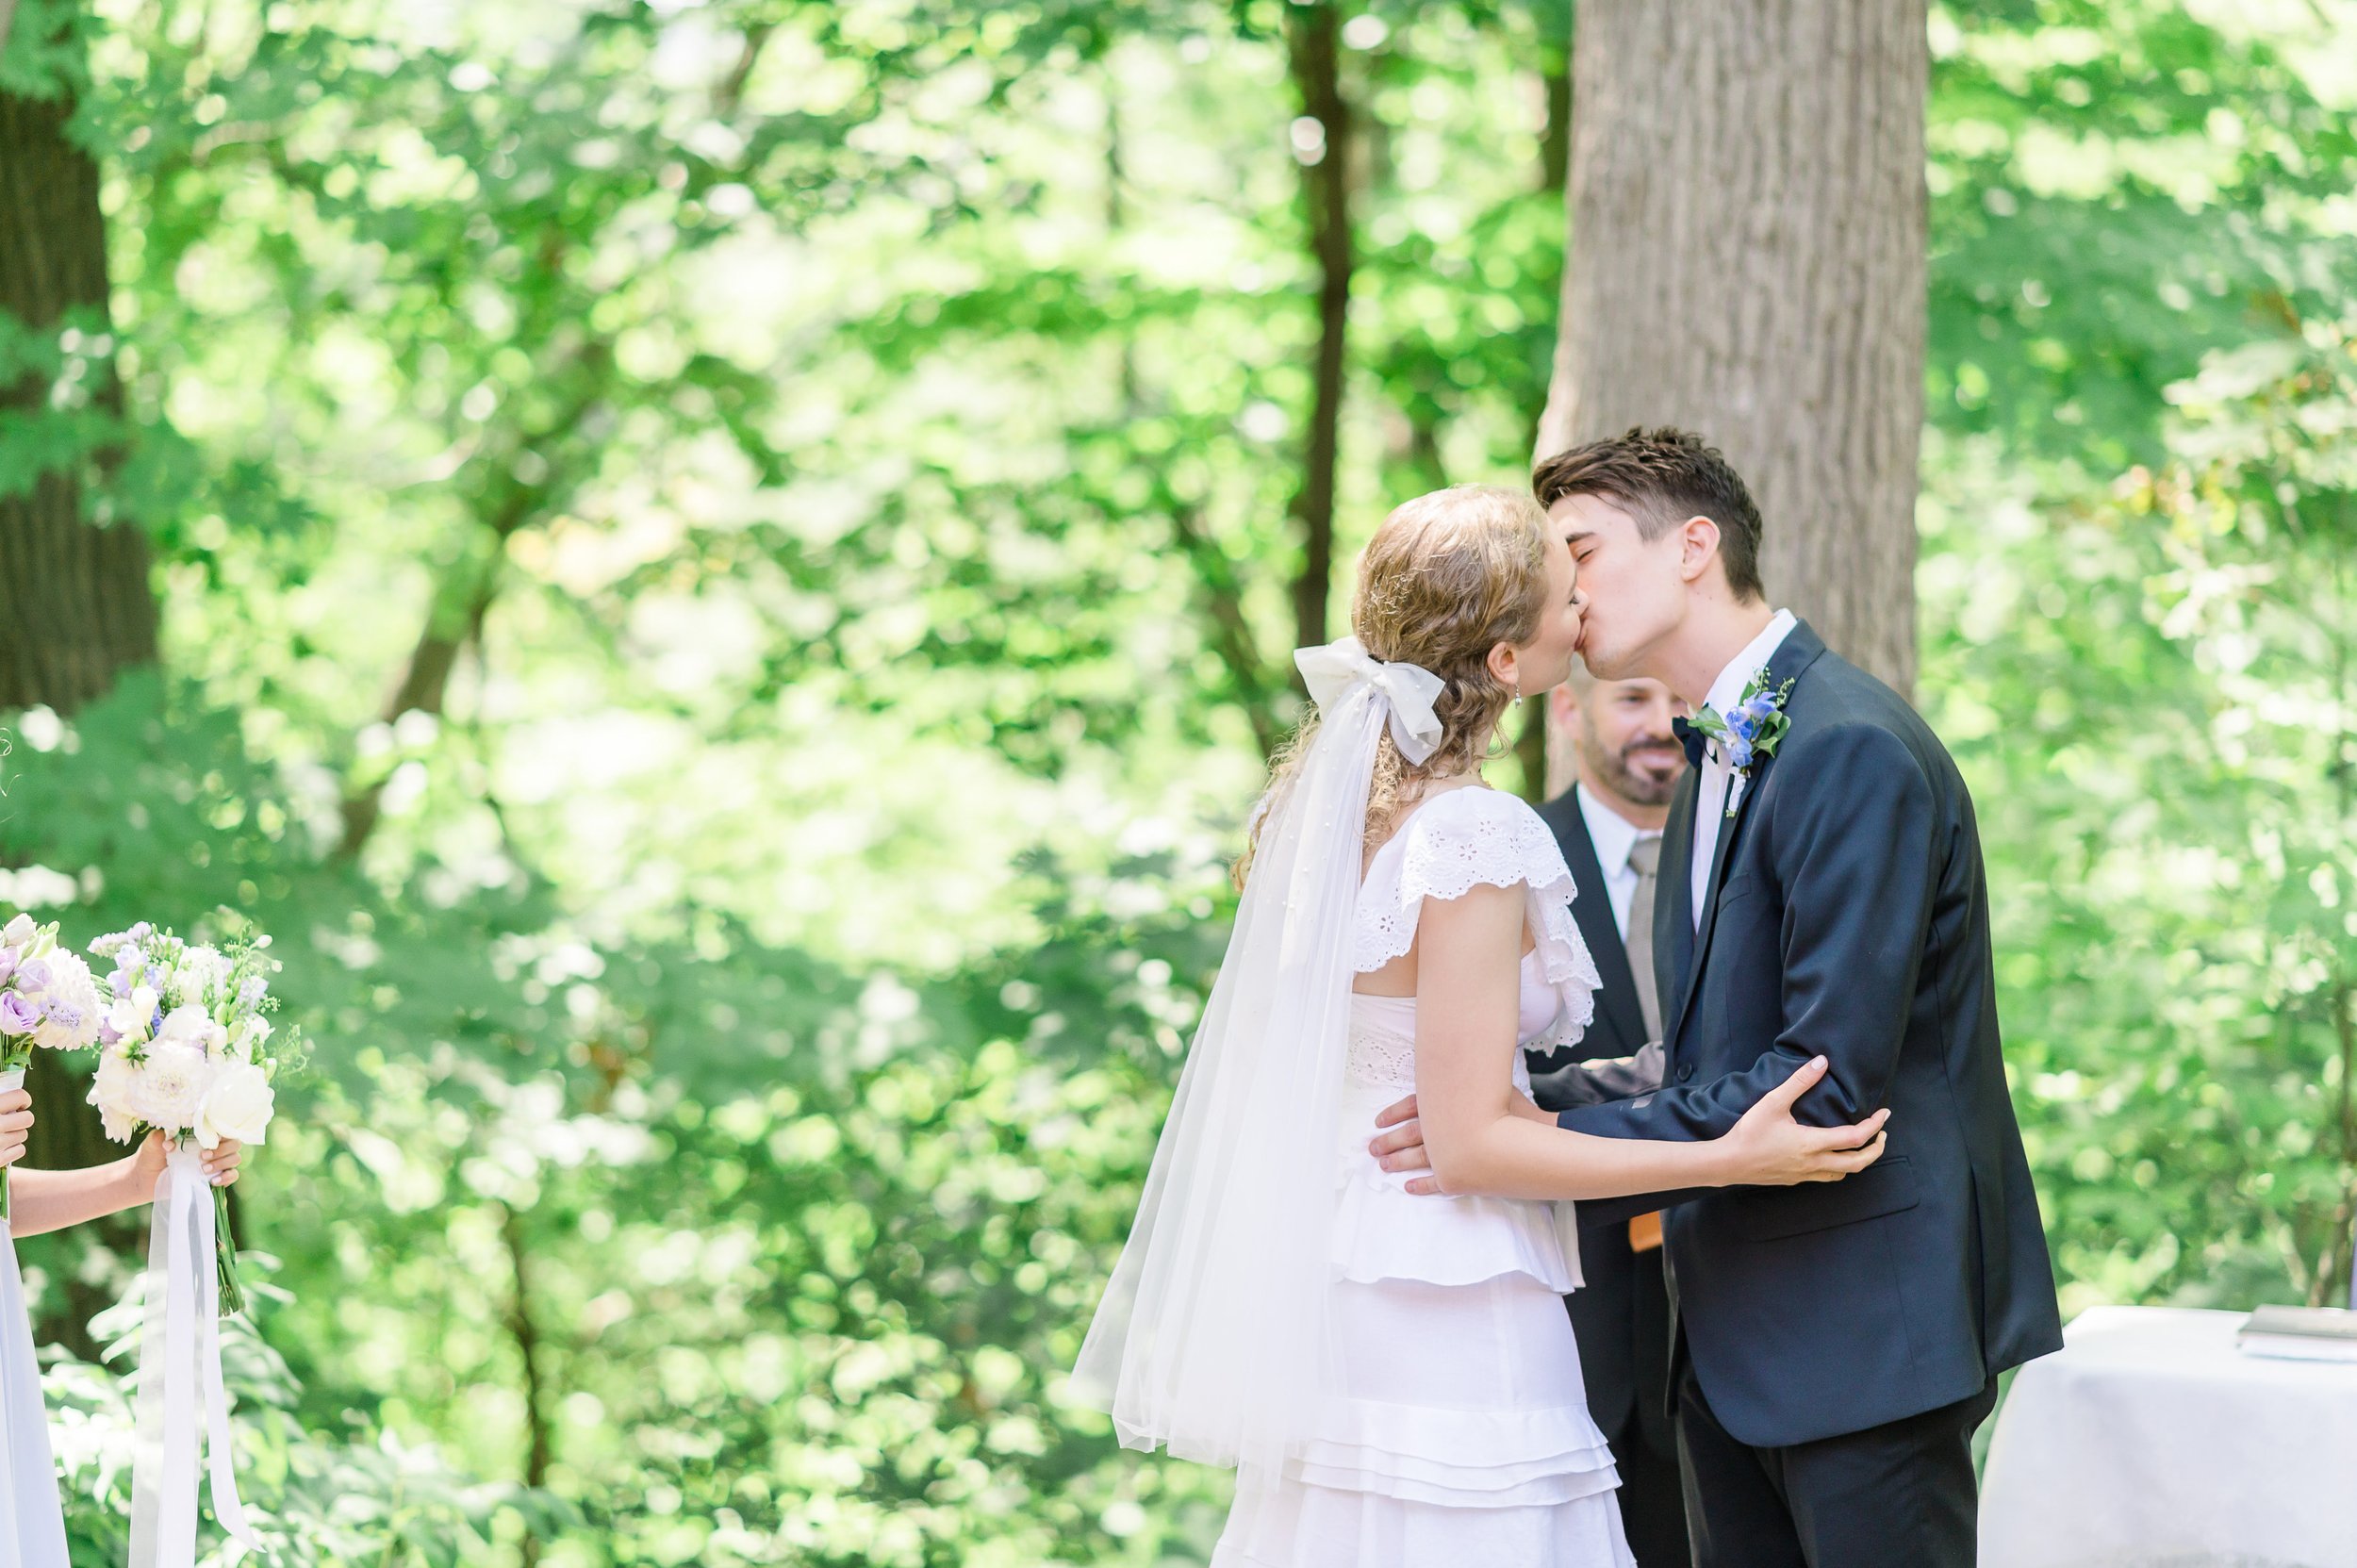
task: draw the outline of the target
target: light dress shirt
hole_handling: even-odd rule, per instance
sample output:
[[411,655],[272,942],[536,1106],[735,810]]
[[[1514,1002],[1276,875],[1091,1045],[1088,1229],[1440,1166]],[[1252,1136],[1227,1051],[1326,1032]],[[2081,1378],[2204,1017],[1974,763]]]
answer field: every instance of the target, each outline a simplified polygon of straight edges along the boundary
[[[1708,742],[1698,780],[1692,862],[1691,906],[1695,928],[1699,931],[1709,887],[1720,830],[1730,808],[1739,802],[1744,781],[1737,777],[1718,740]],[[1723,717],[1736,706],[1744,688],[1769,661],[1798,622],[1789,609],[1779,609],[1764,629],[1721,672],[1706,693],[1706,704]]]

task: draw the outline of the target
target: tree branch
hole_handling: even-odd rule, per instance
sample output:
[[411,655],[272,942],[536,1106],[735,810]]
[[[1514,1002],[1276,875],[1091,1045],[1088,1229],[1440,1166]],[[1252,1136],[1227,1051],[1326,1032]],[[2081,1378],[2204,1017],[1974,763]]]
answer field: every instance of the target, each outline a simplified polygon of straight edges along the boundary
[[1321,125],[1324,144],[1315,157],[1297,146],[1310,248],[1318,270],[1319,333],[1313,369],[1313,406],[1305,448],[1303,479],[1290,508],[1301,530],[1302,558],[1294,589],[1297,644],[1308,647],[1326,641],[1333,560],[1333,526],[1348,304],[1354,264],[1349,193],[1350,107],[1342,91],[1339,71],[1339,27],[1333,7],[1292,8],[1287,22],[1289,62],[1304,115]]
[[1172,509],[1173,533],[1188,558],[1203,592],[1211,623],[1212,644],[1233,681],[1263,756],[1273,755],[1280,738],[1266,674],[1242,604],[1242,587],[1225,553],[1205,528],[1198,507],[1181,504]]

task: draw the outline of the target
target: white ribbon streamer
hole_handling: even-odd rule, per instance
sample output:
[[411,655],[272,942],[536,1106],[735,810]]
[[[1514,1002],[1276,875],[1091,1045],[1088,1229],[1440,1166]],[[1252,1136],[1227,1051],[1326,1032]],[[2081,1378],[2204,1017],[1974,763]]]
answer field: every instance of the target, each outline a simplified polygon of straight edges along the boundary
[[199,1436],[209,1461],[210,1494],[216,1518],[227,1535],[258,1552],[236,1489],[227,1401],[221,1369],[214,1200],[194,1143],[173,1146],[155,1198],[139,1369],[129,1568],[193,1568],[197,1553]]
[[[39,1367],[10,1227],[0,1223],[0,1568],[68,1568],[69,1559],[55,1462],[50,1445]],[[21,1067],[0,1072],[0,1093],[21,1088],[25,1073]]]
[[1390,733],[1396,747],[1410,765],[1420,765],[1439,747],[1443,729],[1433,705],[1446,685],[1442,679],[1413,664],[1381,662],[1370,656],[1360,639],[1353,635],[1324,646],[1298,649],[1294,656],[1312,700],[1322,713],[1329,713],[1353,686],[1362,684],[1376,687],[1388,706]]

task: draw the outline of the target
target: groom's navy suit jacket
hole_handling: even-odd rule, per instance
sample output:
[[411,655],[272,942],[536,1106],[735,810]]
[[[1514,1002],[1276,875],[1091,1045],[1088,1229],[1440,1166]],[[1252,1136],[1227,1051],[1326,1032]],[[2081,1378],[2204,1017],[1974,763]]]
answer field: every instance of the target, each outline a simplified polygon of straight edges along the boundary
[[[1774,1448],[1873,1428],[1973,1396],[1998,1372],[2062,1346],[2055,1283],[2001,1059],[1986,881],[1971,801],[1946,750],[1903,698],[1833,652],[1804,621],[1769,660],[1769,688],[1796,681],[1784,709],[1791,723],[1773,755],[1756,762],[1733,819],[1720,818],[1712,880],[1697,931],[1691,895],[1695,816],[1701,770],[1688,770],[1666,825],[1654,940],[1667,1048],[1664,1087],[1635,1098],[1563,1112],[1562,1127],[1601,1135],[1692,1140],[1723,1135],[1760,1097],[1818,1053],[1830,1070],[1795,1111],[1805,1123],[1838,1127],[1890,1106],[1887,1149],[1875,1165],[1838,1182],[1672,1194],[1663,1227],[1683,1346],[1717,1422],[1740,1443]],[[1658,1197],[1581,1205],[1585,1220],[1657,1206]]]

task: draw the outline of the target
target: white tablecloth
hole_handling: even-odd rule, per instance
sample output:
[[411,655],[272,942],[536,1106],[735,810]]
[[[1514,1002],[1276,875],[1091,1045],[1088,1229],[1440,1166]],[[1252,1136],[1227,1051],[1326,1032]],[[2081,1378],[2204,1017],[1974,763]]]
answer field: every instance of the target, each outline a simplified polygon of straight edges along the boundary
[[2087,1311],[2068,1328],[2065,1350],[2027,1364],[2015,1379],[1992,1440],[1981,1502],[1979,1568],[2357,1568],[2357,1366],[2244,1356],[2233,1343],[2244,1313],[2153,1308],[2103,1308]]

